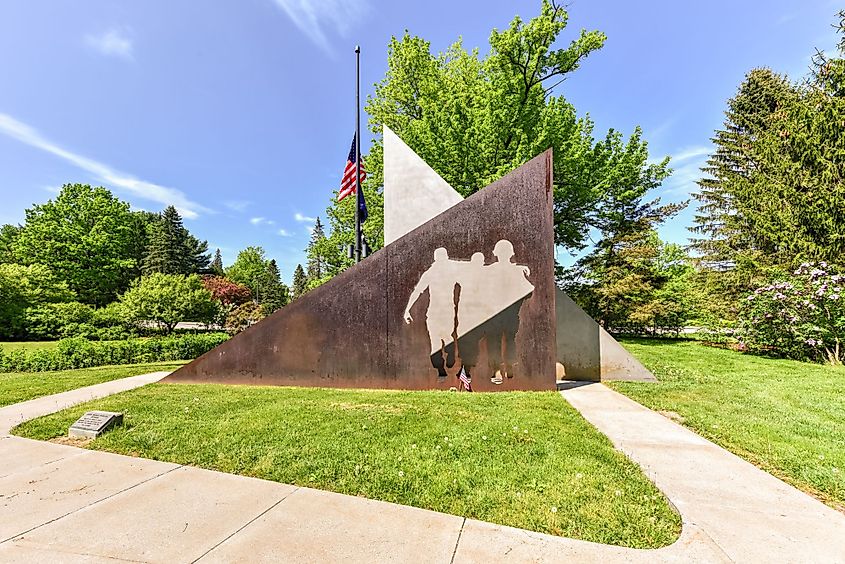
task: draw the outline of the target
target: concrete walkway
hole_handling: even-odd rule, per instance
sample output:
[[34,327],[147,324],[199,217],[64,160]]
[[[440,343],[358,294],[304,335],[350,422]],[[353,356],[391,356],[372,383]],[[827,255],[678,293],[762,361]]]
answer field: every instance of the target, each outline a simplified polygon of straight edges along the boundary
[[102,384],[0,409],[0,562],[234,562],[555,562],[566,561],[591,562],[845,562],[845,516],[829,508],[661,416],[598,384],[572,388],[561,394],[642,468],[679,510],[685,523],[680,540],[669,547],[650,551],[621,548],[556,537],[398,505],[165,463],[7,436],[11,424],[61,409],[74,403],[142,385],[164,376],[159,373]]

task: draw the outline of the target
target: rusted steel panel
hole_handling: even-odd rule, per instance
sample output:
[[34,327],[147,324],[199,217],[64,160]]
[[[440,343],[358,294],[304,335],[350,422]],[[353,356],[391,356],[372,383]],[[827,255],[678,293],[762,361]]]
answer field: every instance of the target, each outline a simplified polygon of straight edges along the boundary
[[328,282],[172,374],[164,381],[401,389],[446,389],[460,386],[457,376],[462,364],[471,375],[474,391],[554,390],[556,345],[552,187],[552,155],[550,149],[505,177],[459,203]]

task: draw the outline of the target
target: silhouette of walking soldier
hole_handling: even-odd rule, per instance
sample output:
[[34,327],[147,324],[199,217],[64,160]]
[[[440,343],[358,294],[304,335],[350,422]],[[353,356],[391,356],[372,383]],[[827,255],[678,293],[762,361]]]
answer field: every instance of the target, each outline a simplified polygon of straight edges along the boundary
[[429,290],[429,304],[426,314],[426,323],[430,338],[432,364],[438,372],[439,381],[444,381],[447,375],[446,368],[454,367],[456,343],[463,367],[467,375],[476,366],[479,344],[482,339],[487,339],[488,360],[494,375],[490,380],[500,385],[505,377],[511,378],[517,360],[515,340],[519,325],[519,311],[523,302],[535,289],[528,279],[530,268],[512,262],[514,255],[513,245],[507,239],[496,242],[493,252],[496,262],[485,266],[483,253],[474,253],[469,261],[450,260],[445,247],[434,250],[434,263],[422,275],[410,296],[404,314],[405,323],[413,322],[410,309],[425,291]]
[[434,263],[423,274],[411,294],[404,315],[405,322],[410,324],[413,320],[409,310],[427,288],[429,292],[429,304],[426,315],[426,322],[431,344],[431,363],[438,371],[438,377],[441,381],[447,377],[446,366],[450,368],[454,365],[455,355],[453,342],[454,338],[456,309],[454,289],[456,284],[455,261],[450,260],[446,249],[441,247],[434,250]]

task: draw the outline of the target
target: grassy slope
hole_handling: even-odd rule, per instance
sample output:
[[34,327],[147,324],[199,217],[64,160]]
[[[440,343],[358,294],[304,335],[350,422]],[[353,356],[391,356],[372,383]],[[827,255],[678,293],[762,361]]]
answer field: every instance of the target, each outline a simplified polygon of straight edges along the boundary
[[64,434],[71,423],[86,410],[101,409],[125,412],[126,424],[91,443],[92,448],[191,465],[389,501],[550,533],[599,542],[651,548],[672,543],[680,530],[679,518],[636,466],[613,448],[607,439],[588,424],[556,393],[465,394],[442,392],[408,392],[157,384],[100,400],[24,424],[15,432],[32,438],[47,439]]
[[845,508],[845,369],[786,360],[768,359],[710,347],[689,341],[631,340],[624,340],[625,347],[638,357],[660,380],[659,384],[613,383],[612,387],[652,409],[673,412],[680,416],[684,425],[771,473],[841,509]]
[[53,394],[121,378],[158,371],[175,370],[185,362],[173,361],[155,363],[115,366],[109,366],[75,370],[31,373],[0,373],[0,407],[47,395]]

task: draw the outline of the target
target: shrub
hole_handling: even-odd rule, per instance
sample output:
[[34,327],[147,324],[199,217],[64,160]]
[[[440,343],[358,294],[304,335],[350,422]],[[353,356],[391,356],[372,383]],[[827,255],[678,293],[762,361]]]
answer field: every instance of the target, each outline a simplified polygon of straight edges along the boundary
[[740,305],[740,338],[747,348],[790,358],[827,361],[833,364],[841,364],[845,356],[842,345],[845,338],[845,276],[833,271],[825,262],[817,264],[804,263],[790,276],[781,276],[747,296]]
[[75,336],[89,336],[95,334],[95,329],[90,323],[94,314],[93,308],[79,302],[68,302],[64,303],[47,303],[27,309],[25,315],[26,332],[30,339],[54,339]]
[[202,277],[202,284],[204,288],[211,292],[213,298],[224,305],[240,305],[249,301],[252,297],[250,289],[246,286],[230,280],[222,276],[206,275]]
[[225,326],[227,330],[232,334],[238,333],[253,324],[261,320],[265,315],[262,307],[252,302],[248,302],[239,306],[230,312],[226,319]]
[[227,333],[213,333],[191,334],[159,338],[139,338],[120,341],[93,341],[80,337],[62,339],[54,350],[38,349],[29,351],[21,350],[12,351],[7,353],[0,349],[0,372],[35,372],[87,368],[97,366],[180,360],[190,360],[203,354],[228,339]]
[[212,298],[211,293],[203,287],[200,278],[196,275],[185,276],[154,273],[132,282],[131,286],[120,298],[121,308],[128,319],[135,323],[154,322],[169,335],[179,321],[197,321],[209,324],[214,320],[219,306]]

